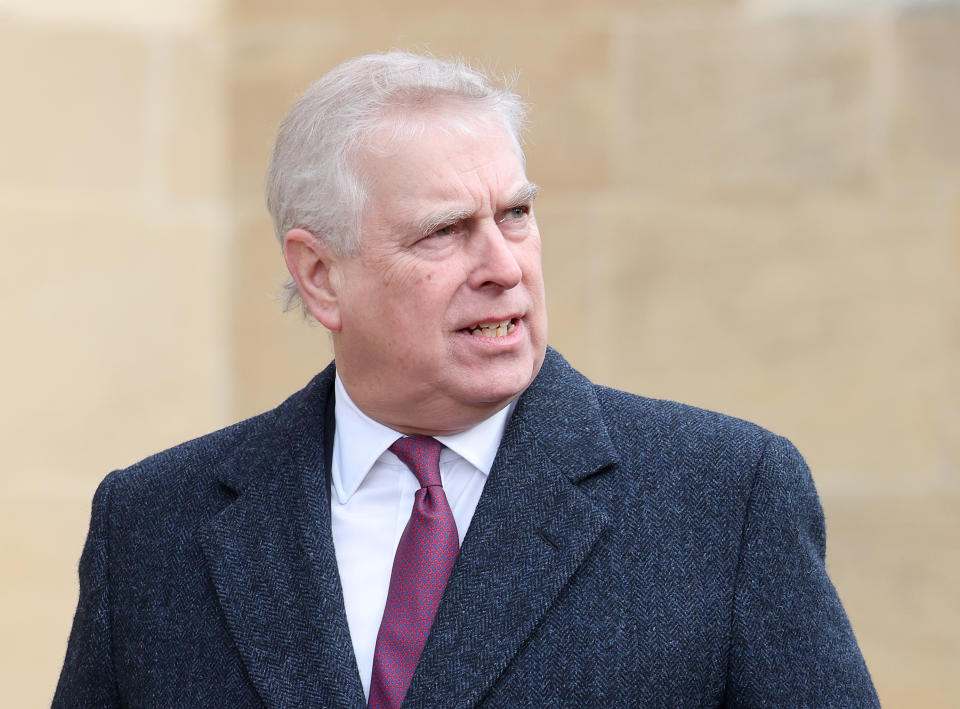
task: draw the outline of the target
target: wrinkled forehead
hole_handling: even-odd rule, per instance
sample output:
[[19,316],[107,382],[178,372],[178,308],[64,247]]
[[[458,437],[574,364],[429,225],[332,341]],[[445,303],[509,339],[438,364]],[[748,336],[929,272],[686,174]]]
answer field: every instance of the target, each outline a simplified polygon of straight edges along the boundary
[[417,125],[418,130],[400,136],[387,127],[374,146],[361,154],[358,166],[366,197],[372,200],[381,199],[387,195],[408,200],[466,200],[466,191],[479,201],[482,193],[495,201],[504,190],[513,190],[526,181],[525,167],[508,131],[495,119],[489,122],[467,119],[462,123],[428,121]]
[[354,155],[354,170],[362,189],[361,224],[389,224],[393,231],[405,233],[439,213],[465,215],[497,205],[528,183],[521,151],[513,135],[501,117],[494,110],[480,111],[475,105],[466,110],[461,106],[428,107],[387,113],[369,132],[366,143]]
[[505,137],[516,151],[521,163],[525,162],[521,146],[503,117],[490,107],[477,106],[458,97],[434,97],[427,101],[404,101],[385,110],[380,119],[365,136],[359,147],[361,161],[364,153],[379,157],[392,157],[403,147],[414,141],[422,139],[427,133],[435,131],[454,137],[474,137],[493,128],[502,129]]

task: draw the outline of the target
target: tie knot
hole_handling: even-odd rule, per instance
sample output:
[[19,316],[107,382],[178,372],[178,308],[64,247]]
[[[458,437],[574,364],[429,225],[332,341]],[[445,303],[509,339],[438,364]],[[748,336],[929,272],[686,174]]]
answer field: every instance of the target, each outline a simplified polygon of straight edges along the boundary
[[389,450],[395,454],[415,475],[422,487],[435,486],[441,486],[439,467],[440,454],[443,444],[431,437],[419,435],[414,435],[400,438],[390,446]]

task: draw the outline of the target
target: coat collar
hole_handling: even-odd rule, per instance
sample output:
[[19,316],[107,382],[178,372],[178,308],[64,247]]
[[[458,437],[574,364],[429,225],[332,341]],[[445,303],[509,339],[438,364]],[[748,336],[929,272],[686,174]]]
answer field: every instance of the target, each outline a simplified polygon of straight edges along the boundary
[[251,433],[245,444],[220,471],[220,482],[238,494],[236,500],[211,521],[201,540],[220,605],[251,680],[267,707],[322,706],[363,707],[365,703],[348,629],[330,529],[329,484],[324,473],[330,454],[323,441],[332,439],[331,392],[334,372],[332,364],[303,390],[249,426]]
[[[456,563],[406,698],[408,705],[443,706],[455,696],[460,704],[473,705],[488,691],[589,552],[607,524],[606,516],[577,483],[616,464],[616,453],[604,426],[593,385],[568,365],[558,353],[548,350],[542,369],[516,406]],[[267,706],[364,706],[364,699],[348,629],[330,527],[329,458],[333,420],[331,400],[334,372],[332,364],[304,389],[261,418],[242,449],[230,457],[237,463],[223,466],[218,478],[239,497],[206,528],[202,543],[217,595],[250,677]]]
[[405,706],[445,706],[455,696],[457,705],[472,706],[481,700],[519,650],[567,582],[574,575],[609,522],[605,514],[576,483],[615,465],[616,455],[602,419],[593,385],[568,365],[558,354],[549,349],[542,370],[520,400],[503,438],[502,444],[453,570],[427,642],[408,691]]

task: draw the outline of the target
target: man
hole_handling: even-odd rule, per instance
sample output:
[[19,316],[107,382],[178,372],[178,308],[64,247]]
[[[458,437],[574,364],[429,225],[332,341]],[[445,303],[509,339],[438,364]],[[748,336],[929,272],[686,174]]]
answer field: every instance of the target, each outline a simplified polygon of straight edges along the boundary
[[750,424],[682,405],[650,400],[593,385],[546,347],[546,310],[533,202],[538,189],[527,179],[518,137],[524,113],[518,98],[464,66],[398,52],[349,60],[312,86],[282,124],[268,175],[268,202],[302,306],[331,332],[336,362],[273,411],[170,450],[107,477],[95,496],[90,534],[81,561],[81,597],[54,706],[267,707],[778,706],[874,706],[878,702],[845,614],[825,571],[823,518],[809,472],[790,443]]

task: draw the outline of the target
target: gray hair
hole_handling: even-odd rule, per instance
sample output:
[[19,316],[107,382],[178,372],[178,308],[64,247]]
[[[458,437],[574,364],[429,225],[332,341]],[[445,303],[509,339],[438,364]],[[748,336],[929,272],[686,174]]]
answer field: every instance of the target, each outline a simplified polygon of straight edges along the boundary
[[[457,132],[471,132],[470,123],[476,125],[492,118],[501,120],[524,160],[520,140],[528,107],[513,91],[499,86],[461,60],[446,60],[399,51],[360,56],[342,63],[310,86],[281,122],[266,177],[266,198],[277,238],[282,243],[286,232],[299,227],[313,233],[336,253],[346,255],[356,252],[360,245],[361,217],[365,202],[365,184],[354,162],[357,150],[367,146],[372,133],[388,121],[392,121],[391,140],[412,137],[423,130],[424,125],[413,118],[435,109],[450,106],[480,110],[441,113],[440,118]],[[285,285],[287,310],[303,302],[292,279]]]

